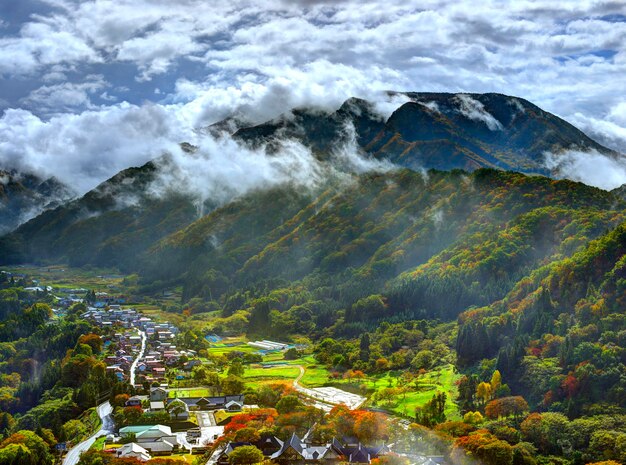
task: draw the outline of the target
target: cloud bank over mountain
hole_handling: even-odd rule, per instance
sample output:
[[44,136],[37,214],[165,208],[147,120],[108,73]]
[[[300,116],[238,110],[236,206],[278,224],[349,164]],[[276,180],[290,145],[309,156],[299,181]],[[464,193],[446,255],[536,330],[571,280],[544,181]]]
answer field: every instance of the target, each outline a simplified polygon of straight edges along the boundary
[[[419,8],[401,1],[270,1],[266,2],[185,0],[181,1],[36,0],[4,3],[0,8],[0,143],[0,165],[55,175],[83,192],[124,167],[138,165],[183,141],[193,139],[195,130],[235,113],[259,123],[297,105],[334,109],[351,95],[378,101],[381,112],[389,114],[394,109],[381,94],[385,90],[415,90],[462,92],[497,92],[521,96],[570,121],[607,146],[626,153],[626,6],[619,2],[570,1],[554,7],[552,2],[514,2],[504,9],[499,2],[484,0],[465,4],[449,1],[420,2]],[[466,111],[477,118],[485,116],[466,101]]]

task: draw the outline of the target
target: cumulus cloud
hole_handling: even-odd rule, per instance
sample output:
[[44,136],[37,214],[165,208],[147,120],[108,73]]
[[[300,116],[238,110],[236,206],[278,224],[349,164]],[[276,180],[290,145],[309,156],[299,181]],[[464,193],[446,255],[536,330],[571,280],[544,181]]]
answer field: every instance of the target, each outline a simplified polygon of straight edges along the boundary
[[626,183],[626,157],[614,158],[601,154],[596,151],[587,152],[575,151],[569,151],[558,154],[547,153],[545,156],[545,165],[555,176],[582,182],[588,185],[594,186],[606,190],[612,190]]
[[[0,4],[0,105],[8,110],[0,118],[0,166],[16,166],[54,174],[84,190],[132,164],[140,164],[185,140],[193,140],[197,130],[233,114],[258,124],[294,107],[305,106],[334,109],[351,96],[371,99],[383,119],[404,102],[402,97],[389,97],[384,91],[498,92],[521,96],[570,121],[616,150],[626,152],[626,115],[621,96],[626,93],[626,6],[618,2],[570,1],[555,8],[550,0],[511,3],[505,8],[497,1],[454,2],[445,0],[425,0],[417,5],[402,0],[320,1],[181,0],[173,3],[162,0],[24,0],[25,8],[32,7],[32,14],[16,17],[12,9]],[[460,112],[495,131],[501,123],[466,96],[460,98]]]
[[175,149],[178,142],[192,135],[184,121],[178,121],[176,113],[158,105],[146,105],[139,107],[124,103],[101,110],[87,111],[77,114],[64,114],[44,120],[26,110],[16,109],[7,110],[0,120],[0,166],[36,173],[42,176],[55,176],[79,192],[84,192],[121,170],[131,166],[140,165],[166,151]]
[[91,100],[91,96],[108,86],[102,75],[87,76],[83,83],[74,83],[66,82],[50,85],[44,85],[33,91],[26,97],[22,99],[22,103],[39,108],[41,113],[58,113],[70,111],[74,109],[94,108],[95,106]]

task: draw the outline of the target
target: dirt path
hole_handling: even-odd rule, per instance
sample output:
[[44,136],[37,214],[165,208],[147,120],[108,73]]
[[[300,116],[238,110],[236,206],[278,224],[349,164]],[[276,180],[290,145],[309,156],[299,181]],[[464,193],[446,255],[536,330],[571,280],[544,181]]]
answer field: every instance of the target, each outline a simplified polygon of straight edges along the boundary
[[352,409],[357,409],[367,400],[365,397],[355,394],[350,393],[334,387],[308,388],[301,385],[300,382],[305,373],[305,368],[299,364],[300,373],[293,382],[293,386],[295,390],[315,400],[315,406],[324,410],[329,411],[333,406],[343,404]]

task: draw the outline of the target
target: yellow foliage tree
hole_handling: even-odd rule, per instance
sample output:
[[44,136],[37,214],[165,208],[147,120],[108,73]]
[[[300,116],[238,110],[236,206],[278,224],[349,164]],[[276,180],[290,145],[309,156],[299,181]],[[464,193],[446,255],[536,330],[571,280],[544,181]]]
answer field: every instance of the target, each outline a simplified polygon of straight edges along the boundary
[[490,383],[485,382],[481,382],[477,387],[476,396],[480,399],[481,399],[483,403],[486,403],[491,399],[492,395],[492,388]]
[[491,393],[492,397],[496,395],[496,393],[501,386],[502,385],[501,374],[499,370],[495,370],[493,374],[490,382],[491,388]]

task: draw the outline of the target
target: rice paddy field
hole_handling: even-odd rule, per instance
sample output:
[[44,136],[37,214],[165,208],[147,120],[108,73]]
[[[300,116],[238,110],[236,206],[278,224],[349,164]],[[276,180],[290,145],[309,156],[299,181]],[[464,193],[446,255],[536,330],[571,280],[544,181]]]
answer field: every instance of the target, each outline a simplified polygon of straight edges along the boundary
[[24,274],[33,279],[39,280],[41,284],[57,288],[81,288],[107,291],[108,288],[121,286],[124,276],[119,274],[115,270],[101,269],[88,269],[73,268],[63,265],[38,266],[34,265],[5,266],[0,269],[16,274]]

